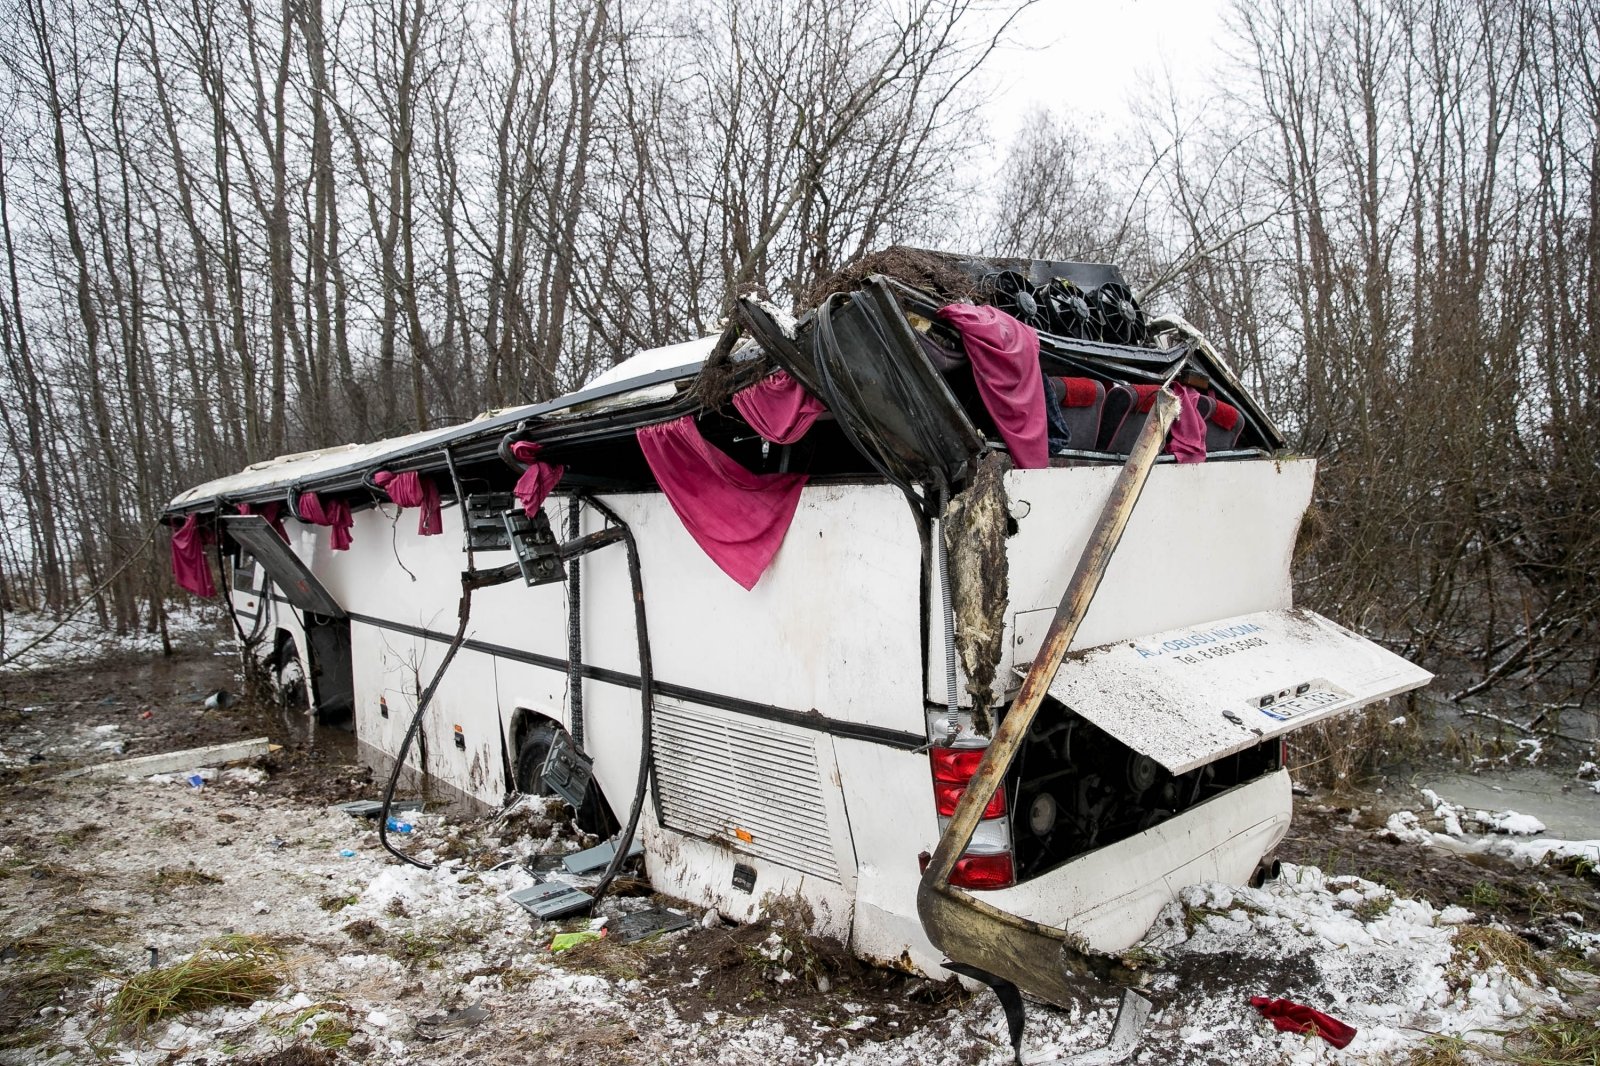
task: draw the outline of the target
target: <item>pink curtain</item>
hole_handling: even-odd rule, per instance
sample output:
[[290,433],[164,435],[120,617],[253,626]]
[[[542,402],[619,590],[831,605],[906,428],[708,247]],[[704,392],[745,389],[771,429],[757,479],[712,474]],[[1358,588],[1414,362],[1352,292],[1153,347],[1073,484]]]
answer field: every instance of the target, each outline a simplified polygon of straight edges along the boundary
[[373,473],[373,482],[389,496],[392,502],[404,508],[421,507],[418,526],[418,534],[426,537],[443,533],[440,497],[436,483],[414,471],[397,474],[384,470]]
[[717,566],[747,590],[753,588],[782,544],[807,478],[804,474],[753,474],[703,438],[691,415],[675,421],[639,429],[635,433],[654,476],[687,531]]
[[1207,457],[1206,440],[1206,422],[1198,408],[1198,393],[1194,388],[1174,382],[1172,387],[1180,403],[1179,415],[1171,428],[1167,451],[1175,457],[1178,463],[1203,463]]
[[282,514],[282,503],[277,500],[256,505],[248,503],[241,503],[238,507],[238,514],[243,515],[257,514],[266,521],[283,540],[287,541],[288,537]]
[[353,520],[348,503],[342,498],[324,502],[316,493],[303,493],[298,499],[298,510],[302,519],[310,524],[331,527],[331,548],[337,551],[346,550],[352,545],[351,531]]
[[1030,327],[995,307],[954,303],[938,310],[938,316],[958,330],[974,373],[979,394],[1006,443],[1015,465],[1020,468],[1046,468],[1049,456],[1043,378],[1040,371],[1038,334]]
[[765,440],[782,445],[791,444],[803,437],[820,414],[826,410],[823,404],[809,393],[784,370],[779,371],[732,396],[733,404],[744,418]]
[[524,512],[531,515],[537,511],[560,481],[564,473],[564,465],[547,463],[538,459],[542,446],[536,442],[518,441],[510,445],[510,451],[516,460],[527,465],[514,488],[514,494],[522,503]]
[[206,557],[206,547],[216,542],[214,532],[199,525],[199,515],[191,512],[171,535],[171,562],[174,575],[179,586],[196,595],[208,598],[215,596],[216,591],[210,567]]

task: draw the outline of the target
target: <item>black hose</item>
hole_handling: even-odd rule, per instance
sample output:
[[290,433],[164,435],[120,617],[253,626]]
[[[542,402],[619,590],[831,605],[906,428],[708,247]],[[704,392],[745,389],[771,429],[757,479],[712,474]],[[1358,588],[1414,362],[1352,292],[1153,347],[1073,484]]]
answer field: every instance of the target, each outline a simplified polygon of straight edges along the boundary
[[[464,580],[462,594],[458,604],[458,627],[442,661],[426,687],[419,695],[416,707],[386,783],[379,814],[378,832],[380,844],[393,855],[408,864],[424,870],[434,869],[435,865],[412,857],[400,851],[389,842],[387,830],[394,793],[407,754],[419,731],[422,719],[444,675],[463,643],[470,617],[473,585]],[[443,453],[458,500],[464,501],[459,477],[450,451],[447,447]],[[470,537],[467,537],[468,571],[472,571],[473,557]],[[467,520],[463,509],[463,526]],[[426,766],[420,769],[426,777]]]
[[[581,609],[582,605],[581,584],[582,568],[581,557],[574,557],[568,564],[567,596],[568,604],[568,670],[569,712],[573,745],[579,753],[585,752],[584,709],[582,683],[582,668],[583,650],[581,628]],[[576,542],[581,535],[581,509],[583,498],[578,492],[568,496],[567,537],[568,542]]]
[[[231,599],[231,585],[222,547],[222,537],[220,533],[213,539],[220,579],[223,583],[222,597],[241,643],[243,651],[247,654],[259,643],[265,628],[263,621],[269,603],[270,579],[264,578],[263,588],[258,600],[260,607],[253,625],[252,633],[247,635],[239,621]],[[220,518],[222,504],[218,501],[216,512]]]
[[[378,829],[380,844],[393,855],[408,864],[426,870],[433,869],[435,865],[412,857],[400,851],[388,842],[387,828],[393,797],[406,756],[419,730],[422,719],[446,671],[464,641],[470,615],[472,588],[469,584],[464,586],[458,609],[458,629],[442,661],[426,688],[420,693],[416,707],[386,783],[379,815]],[[421,770],[426,775],[426,766]]]
[[653,764],[652,722],[653,718],[653,672],[649,642],[641,571],[636,543],[629,527],[617,514],[599,499],[590,497],[589,502],[610,521],[622,530],[627,553],[629,574],[633,597],[639,663],[641,710],[641,731],[640,762],[635,791],[628,821],[618,839],[614,854],[599,882],[592,892],[595,908],[600,903],[628,856],[642,811]]

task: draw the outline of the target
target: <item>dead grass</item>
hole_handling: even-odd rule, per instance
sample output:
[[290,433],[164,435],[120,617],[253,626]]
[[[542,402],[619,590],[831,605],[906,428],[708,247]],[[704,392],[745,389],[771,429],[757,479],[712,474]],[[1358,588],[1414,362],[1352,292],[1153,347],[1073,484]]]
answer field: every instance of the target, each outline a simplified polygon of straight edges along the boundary
[[54,892],[78,893],[93,876],[91,872],[54,862],[44,861],[14,868],[14,875],[27,877],[32,880],[46,883]]
[[[289,1037],[304,1036],[317,1046],[335,1051],[342,1050],[348,1045],[356,1030],[352,1022],[354,1011],[346,1004],[328,1001],[316,1003],[291,1014],[284,1012],[272,1017],[273,1026],[278,1035]],[[313,1026],[307,1035],[301,1032],[308,1022]]]
[[107,1019],[120,1030],[141,1032],[157,1021],[188,1011],[226,1004],[249,1004],[278,990],[284,979],[282,950],[263,938],[235,934],[208,942],[200,951],[179,963],[141,973],[129,978],[111,998],[106,1008]]
[[638,945],[625,945],[603,938],[598,940],[581,943],[561,953],[558,957],[566,969],[598,974],[620,981],[639,980],[644,970],[647,952]]
[[451,926],[392,931],[372,919],[359,919],[344,926],[343,933],[374,951],[383,953],[412,967],[424,964],[436,967],[440,955],[456,948],[481,942],[488,933],[486,926],[470,921]]
[[8,945],[8,952],[15,952],[16,958],[0,967],[0,1049],[15,1049],[35,1045],[47,1035],[47,1029],[40,1016],[41,1009],[58,1004],[71,989],[85,987],[108,970],[111,962],[98,948],[84,944],[77,937],[70,941],[58,931],[25,937]]
[[1427,1038],[1421,1046],[1411,1050],[1402,1058],[1395,1061],[1395,1066],[1475,1066],[1488,1061],[1484,1049],[1460,1036],[1433,1035]]
[[1540,1018],[1521,1030],[1486,1034],[1503,1038],[1499,1047],[1479,1044],[1458,1035],[1432,1035],[1421,1045],[1395,1061],[1395,1066],[1482,1066],[1488,1064],[1511,1066],[1600,1066],[1600,1025],[1595,1018],[1570,1014],[1554,1014]]
[[1546,1017],[1508,1038],[1506,1044],[1510,1060],[1518,1066],[1600,1066],[1600,1024],[1595,1017],[1560,1014]]
[[[1288,735],[1289,767],[1297,782],[1338,792],[1353,788],[1379,764],[1416,756],[1427,743],[1420,714],[1402,711],[1402,705],[1386,701],[1367,707],[1359,716],[1343,715],[1334,720],[1312,724]],[[1404,717],[1403,724],[1392,724],[1399,717]]]
[[1352,914],[1363,923],[1370,923],[1388,912],[1394,904],[1396,897],[1391,894],[1384,894],[1365,899],[1352,908]]
[[1547,987],[1556,983],[1557,979],[1553,971],[1528,942],[1514,933],[1482,926],[1461,926],[1454,932],[1452,957],[1446,967],[1446,980],[1453,991],[1468,987],[1474,974],[1497,964],[1522,982],[1537,987]]
[[1232,920],[1233,912],[1240,911],[1248,915],[1259,915],[1263,912],[1257,907],[1243,900],[1235,900],[1231,906],[1226,909],[1220,909],[1202,905],[1184,905],[1183,916],[1186,936],[1192,937],[1211,917],[1220,917]]
[[158,870],[151,878],[151,889],[158,894],[170,893],[178,889],[222,884],[224,879],[192,866],[186,867],[169,867]]

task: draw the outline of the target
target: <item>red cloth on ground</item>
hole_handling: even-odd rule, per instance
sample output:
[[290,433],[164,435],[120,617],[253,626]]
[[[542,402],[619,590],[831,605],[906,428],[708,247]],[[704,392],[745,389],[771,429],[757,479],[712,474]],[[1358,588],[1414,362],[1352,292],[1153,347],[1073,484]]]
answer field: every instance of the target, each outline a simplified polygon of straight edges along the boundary
[[263,518],[282,539],[287,541],[288,537],[282,514],[282,503],[278,501],[271,501],[256,505],[241,503],[238,507],[238,514],[243,515],[257,515]]
[[171,534],[171,562],[174,575],[179,586],[196,595],[209,598],[217,593],[206,555],[206,547],[216,542],[214,532],[200,526],[198,514],[190,513]]
[[783,542],[808,476],[801,474],[753,474],[703,438],[691,415],[675,421],[636,430],[636,437],[655,478],[687,531],[717,566],[747,590],[753,588]]
[[1100,395],[1095,379],[1079,377],[1063,377],[1058,379],[1063,385],[1065,389],[1061,402],[1062,406],[1076,408],[1092,406]]
[[564,475],[564,466],[560,464],[549,464],[536,459],[543,446],[535,442],[519,441],[509,446],[514,459],[527,465],[514,488],[514,495],[522,502],[524,513],[531,514],[536,513]]
[[439,491],[436,483],[414,471],[397,474],[384,470],[373,473],[373,482],[388,495],[393,502],[402,507],[421,507],[417,532],[423,536],[439,535],[443,532]]
[[1199,394],[1194,388],[1175,382],[1172,387],[1177,396],[1180,406],[1179,414],[1172,427],[1166,450],[1175,457],[1178,463],[1195,463],[1204,462],[1207,456],[1206,443],[1206,421],[1199,411],[1198,404]]
[[1312,1008],[1286,999],[1272,999],[1268,997],[1256,996],[1250,998],[1250,1004],[1273,1023],[1278,1032],[1314,1033],[1326,1040],[1336,1048],[1342,1049],[1348,1045],[1358,1032],[1356,1028]]
[[1046,468],[1049,456],[1043,379],[1040,372],[1038,335],[1032,328],[995,307],[953,303],[940,309],[937,316],[958,329],[974,373],[979,394],[1009,448],[1014,465],[1020,468]]
[[732,395],[732,402],[743,417],[765,440],[782,445],[791,444],[803,437],[819,415],[826,410],[823,404],[808,392],[785,371],[779,371]]
[[297,509],[302,520],[315,525],[331,527],[330,543],[333,550],[347,550],[352,542],[350,531],[354,522],[347,500],[339,499],[324,502],[316,493],[302,493],[298,500]]
[[1231,431],[1239,421],[1239,412],[1233,405],[1217,400],[1208,420],[1225,431]]

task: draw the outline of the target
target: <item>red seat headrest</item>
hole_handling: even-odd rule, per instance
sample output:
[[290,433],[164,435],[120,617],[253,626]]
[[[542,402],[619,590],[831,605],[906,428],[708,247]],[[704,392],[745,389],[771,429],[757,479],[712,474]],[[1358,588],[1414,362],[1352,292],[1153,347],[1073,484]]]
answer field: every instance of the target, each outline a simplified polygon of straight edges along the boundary
[[1239,420],[1239,412],[1234,406],[1219,400],[1215,404],[1214,408],[1209,416],[1209,421],[1226,431],[1233,431]]
[[1081,377],[1063,377],[1058,379],[1064,388],[1061,405],[1068,408],[1092,407],[1100,397],[1100,388],[1097,380]]

